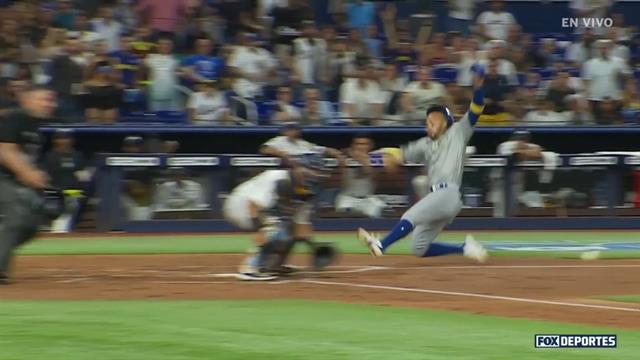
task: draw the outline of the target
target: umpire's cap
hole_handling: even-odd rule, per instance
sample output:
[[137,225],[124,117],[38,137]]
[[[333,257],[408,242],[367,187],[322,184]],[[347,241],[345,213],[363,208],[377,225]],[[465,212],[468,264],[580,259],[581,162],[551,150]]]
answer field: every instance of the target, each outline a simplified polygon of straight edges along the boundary
[[447,106],[441,105],[432,105],[427,109],[426,116],[428,117],[430,113],[437,112],[442,113],[445,118],[447,122],[447,127],[449,127],[454,123],[454,119],[450,111]]

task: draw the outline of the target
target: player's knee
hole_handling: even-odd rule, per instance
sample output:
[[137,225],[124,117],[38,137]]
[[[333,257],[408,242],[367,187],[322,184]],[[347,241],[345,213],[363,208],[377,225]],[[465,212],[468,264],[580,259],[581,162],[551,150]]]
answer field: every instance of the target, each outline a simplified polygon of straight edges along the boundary
[[413,254],[417,257],[423,257],[426,253],[429,247],[429,243],[425,242],[425,243],[414,241],[412,246],[412,250]]

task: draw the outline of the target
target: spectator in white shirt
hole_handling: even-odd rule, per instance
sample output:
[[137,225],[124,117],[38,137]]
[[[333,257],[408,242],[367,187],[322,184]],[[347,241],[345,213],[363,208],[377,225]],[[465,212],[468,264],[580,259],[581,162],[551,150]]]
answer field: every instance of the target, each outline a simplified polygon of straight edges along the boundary
[[479,34],[487,40],[507,40],[507,37],[510,26],[516,24],[516,20],[512,14],[504,10],[504,2],[501,0],[492,0],[490,3],[490,10],[482,12],[478,17],[476,21],[479,26]]
[[594,52],[593,48],[595,39],[592,29],[586,28],[580,35],[580,40],[572,43],[567,49],[565,55],[565,61],[569,62],[573,66],[581,66],[587,61],[593,57]]
[[272,123],[276,124],[278,123],[293,122],[298,122],[301,118],[301,114],[299,109],[291,104],[292,100],[292,89],[288,86],[281,86],[277,89],[277,93],[276,95],[277,99],[276,108],[275,112],[272,117]]
[[152,111],[178,111],[180,108],[180,96],[177,88],[178,82],[177,72],[179,68],[179,62],[172,53],[173,43],[171,39],[167,38],[162,38],[158,40],[157,53],[150,54],[145,59],[145,64],[148,69],[150,84],[148,89],[149,97],[149,106]]
[[613,27],[606,30],[606,38],[611,41],[612,45],[611,56],[613,57],[617,57],[621,59],[628,64],[630,59],[630,48],[620,43],[618,33],[618,28]]
[[187,108],[190,121],[196,125],[223,125],[229,121],[229,106],[224,94],[217,89],[217,83],[212,80],[200,81],[199,90],[191,94],[187,103]]
[[365,64],[362,64],[356,73],[354,78],[348,80],[343,83],[340,89],[340,104],[342,113],[352,124],[359,125],[373,125],[379,123],[382,113],[382,109],[384,102],[384,95],[380,88],[379,84],[375,81],[376,75],[374,64],[369,62]]
[[407,77],[399,74],[396,64],[392,63],[387,63],[379,72],[378,79],[384,98],[384,113],[395,115],[398,111],[400,97],[403,91],[406,87],[408,83]]
[[313,21],[306,21],[303,23],[302,36],[294,40],[293,45],[295,61],[294,70],[301,84],[306,85],[316,84],[321,79],[323,67],[326,60],[327,50],[327,45],[325,41],[317,36],[317,30]]
[[156,191],[154,203],[155,210],[169,210],[192,209],[204,209],[208,207],[205,202],[205,198],[202,186],[196,181],[188,179],[184,168],[175,167],[169,169],[171,179],[159,185]]
[[453,31],[457,31],[468,37],[470,30],[474,16],[474,12],[477,0],[450,0],[446,2],[448,9],[447,29],[449,32]]
[[623,60],[619,58],[611,56],[611,52],[613,48],[613,43],[608,40],[597,40],[596,45],[598,55],[585,63],[583,68],[582,75],[585,85],[587,97],[592,104],[595,115],[597,121],[600,107],[599,104],[605,97],[611,99],[618,105],[622,98],[622,91],[621,85],[630,71]]
[[451,108],[453,103],[444,85],[438,82],[431,80],[431,67],[423,66],[417,70],[417,80],[409,83],[403,92],[401,103],[402,114],[410,114],[412,120],[423,120],[427,109],[433,105],[445,105]]
[[241,37],[241,45],[234,50],[229,61],[229,66],[233,74],[237,77],[233,85],[234,91],[243,98],[253,98],[262,94],[262,88],[268,81],[274,78],[277,65],[275,57],[267,50],[259,46],[256,36],[253,34],[243,34]]
[[492,40],[487,43],[488,48],[487,55],[487,59],[479,61],[486,66],[492,61],[495,60],[498,74],[506,77],[509,85],[514,86],[518,86],[517,70],[514,64],[506,58],[506,52],[507,42],[500,40]]
[[567,118],[561,113],[554,111],[554,104],[550,99],[542,98],[537,101],[537,109],[527,113],[524,119],[525,124],[529,126],[542,126],[567,125]]
[[100,16],[92,20],[92,22],[94,29],[107,44],[108,51],[111,52],[119,50],[121,33],[123,32],[123,26],[113,18],[113,10],[110,6],[105,6],[100,9]]

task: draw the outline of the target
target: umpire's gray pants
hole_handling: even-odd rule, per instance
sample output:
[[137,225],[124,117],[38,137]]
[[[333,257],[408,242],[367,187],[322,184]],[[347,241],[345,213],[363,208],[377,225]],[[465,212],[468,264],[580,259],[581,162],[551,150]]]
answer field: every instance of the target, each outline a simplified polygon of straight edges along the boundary
[[19,184],[12,180],[4,178],[0,178],[0,214],[2,217],[0,220],[0,271],[8,272],[11,258],[14,249],[28,241],[34,237],[43,218],[42,213],[42,197],[37,191]]
[[439,189],[428,194],[404,213],[402,218],[410,221],[414,226],[412,248],[414,255],[421,257],[425,255],[430,245],[447,224],[451,223],[459,212],[462,206],[461,197],[458,186],[450,185],[447,188]]

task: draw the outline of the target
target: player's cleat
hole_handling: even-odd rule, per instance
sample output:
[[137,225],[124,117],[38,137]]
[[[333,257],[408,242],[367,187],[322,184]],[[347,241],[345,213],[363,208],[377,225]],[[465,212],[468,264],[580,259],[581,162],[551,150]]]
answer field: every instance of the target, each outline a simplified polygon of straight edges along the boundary
[[358,238],[363,244],[369,248],[370,253],[374,256],[378,257],[383,255],[382,246],[377,236],[371,234],[362,228],[358,228],[358,235],[357,233]]
[[463,249],[463,253],[465,257],[472,259],[480,263],[485,263],[488,257],[488,253],[486,249],[477,241],[476,241],[472,235],[466,235],[465,241]]
[[292,266],[286,265],[282,265],[275,269],[274,273],[281,276],[291,276],[298,272],[298,269]]
[[277,276],[271,273],[263,272],[256,268],[250,265],[243,265],[237,275],[238,280],[251,281],[267,281],[274,280],[278,278]]
[[6,272],[0,272],[0,285],[6,285],[10,284],[9,278]]
[[240,266],[237,276],[238,279],[248,281],[267,281],[277,279],[276,275],[269,272],[263,271],[258,267],[258,256],[250,252],[251,255],[247,258],[244,261]]
[[272,274],[257,272],[253,272],[255,273],[240,273],[236,276],[239,280],[248,281],[269,281],[277,279],[278,277]]

